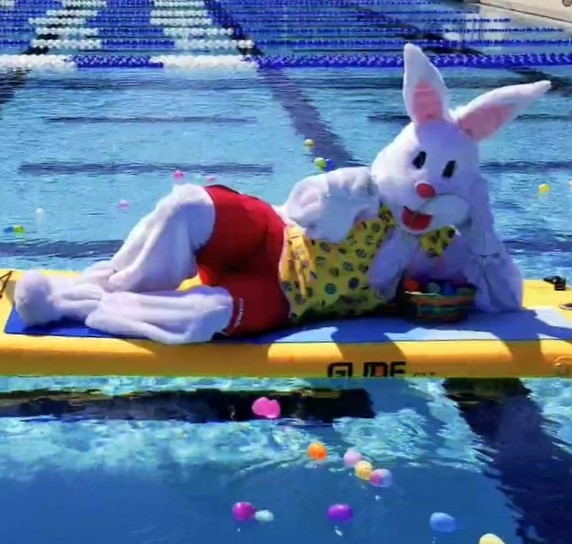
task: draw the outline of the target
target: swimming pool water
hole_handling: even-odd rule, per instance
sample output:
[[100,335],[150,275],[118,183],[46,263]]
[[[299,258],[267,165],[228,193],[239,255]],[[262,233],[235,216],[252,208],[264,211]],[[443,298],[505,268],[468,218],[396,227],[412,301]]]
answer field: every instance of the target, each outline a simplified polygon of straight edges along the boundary
[[[359,544],[386,542],[429,543],[434,537],[426,522],[432,511],[449,512],[460,521],[457,533],[438,536],[436,544],[471,544],[488,531],[510,543],[570,544],[572,531],[567,520],[572,476],[572,389],[562,380],[526,381],[526,391],[511,382],[508,395],[459,404],[453,395],[463,384],[425,380],[320,383],[297,380],[219,380],[110,378],[106,379],[0,379],[1,540],[6,543],[73,542],[121,544],[247,542],[276,544],[344,541]],[[180,74],[157,70],[117,69],[59,73],[1,74],[0,226],[24,225],[25,236],[4,234],[0,240],[1,266],[19,268],[46,267],[78,270],[113,253],[134,222],[173,186],[172,171],[182,169],[190,182],[212,175],[220,182],[278,203],[284,199],[293,183],[314,171],[311,154],[304,150],[304,138],[314,138],[317,152],[339,164],[367,164],[404,124],[400,70],[319,69],[248,72],[203,71]],[[483,168],[490,179],[499,229],[528,278],[568,273],[572,243],[569,138],[572,86],[569,67],[527,71],[448,69],[444,72],[454,102],[460,104],[494,87],[548,76],[557,80],[557,88],[483,148]],[[476,18],[506,19],[506,13],[464,8],[458,3],[360,1],[323,4],[318,14],[298,2],[278,6],[276,2],[206,0],[208,11],[232,17],[265,54],[399,54],[410,32],[416,31],[419,42],[435,33],[485,52],[571,51],[572,35],[533,21],[526,26],[510,21],[475,22]],[[84,396],[62,408],[46,393],[26,404],[22,391],[96,389],[111,397],[135,392],[207,389],[289,391],[313,386],[366,390],[375,417],[343,417],[329,423],[227,421],[210,406],[193,405],[192,411],[159,397],[125,408],[118,399],[100,410]],[[80,24],[103,40],[90,50],[80,43],[50,49],[49,54],[71,53],[136,55],[174,53],[239,54],[212,46],[193,52],[174,23],[152,24],[151,10],[186,9],[190,2],[138,1],[136,9],[113,0],[98,8],[86,0],[81,9],[97,9],[99,15]],[[0,53],[22,53],[35,33],[27,21],[67,3],[20,0],[0,4]],[[377,490],[361,483],[341,466],[341,454],[352,445],[394,473],[394,487]],[[274,523],[237,528],[230,517],[231,503],[245,499],[276,514]],[[349,502],[355,510],[355,521],[338,536],[323,514],[331,502]],[[304,450],[313,439],[327,443],[331,457],[320,467],[307,462]],[[537,186],[549,182],[551,191],[539,199]],[[117,209],[122,198],[130,203],[126,210]],[[84,39],[78,29],[67,39]],[[46,212],[40,221],[35,213],[39,207]],[[499,389],[488,383],[483,394]],[[525,40],[545,40],[533,46]]]

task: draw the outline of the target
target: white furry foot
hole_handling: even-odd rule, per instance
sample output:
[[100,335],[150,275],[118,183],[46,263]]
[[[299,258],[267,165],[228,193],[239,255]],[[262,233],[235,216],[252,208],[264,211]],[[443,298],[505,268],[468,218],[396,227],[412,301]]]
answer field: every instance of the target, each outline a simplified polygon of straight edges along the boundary
[[29,271],[24,273],[20,279],[16,284],[15,291],[15,307],[22,320],[27,326],[40,325],[60,320],[63,317],[54,304],[53,297],[53,290],[52,285],[47,277],[43,274],[37,271]]
[[76,283],[72,281],[66,281],[62,278],[56,281],[37,271],[30,271],[23,274],[22,278],[17,282],[15,292],[15,306],[22,320],[27,326],[40,325],[67,319],[79,321],[85,321],[86,317],[96,309],[104,293],[103,289],[98,285],[90,283]]

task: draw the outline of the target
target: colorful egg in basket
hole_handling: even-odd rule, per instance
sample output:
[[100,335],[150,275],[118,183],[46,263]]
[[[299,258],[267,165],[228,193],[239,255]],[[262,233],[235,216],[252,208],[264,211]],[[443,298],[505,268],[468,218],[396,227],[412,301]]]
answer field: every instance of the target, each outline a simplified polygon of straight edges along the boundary
[[466,283],[462,284],[443,281],[432,281],[421,285],[413,280],[405,279],[402,284],[399,296],[402,314],[408,319],[418,322],[437,323],[453,323],[465,320],[473,309],[476,290],[473,285]]

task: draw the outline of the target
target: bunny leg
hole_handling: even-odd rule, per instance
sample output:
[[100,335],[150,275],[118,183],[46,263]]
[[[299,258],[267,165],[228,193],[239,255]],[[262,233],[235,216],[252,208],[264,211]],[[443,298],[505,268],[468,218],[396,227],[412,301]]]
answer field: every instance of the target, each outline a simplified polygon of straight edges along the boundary
[[208,239],[214,220],[214,211],[209,196],[201,187],[188,185],[178,187],[169,195],[160,201],[153,212],[144,218],[135,226],[118,252],[111,260],[97,263],[87,268],[78,277],[47,275],[37,271],[24,273],[16,285],[15,294],[16,308],[25,323],[29,325],[45,323],[67,318],[83,320],[94,307],[94,301],[101,299],[103,291],[116,290],[149,290],[176,289],[184,279],[195,275],[194,251]]
[[[115,289],[120,281],[115,274],[127,270],[124,274],[129,277],[131,273],[135,273],[132,268],[136,262],[141,262],[143,258],[143,253],[150,250],[150,239],[156,235],[157,230],[165,227],[166,215],[173,214],[177,209],[179,216],[192,211],[193,204],[198,208],[209,207],[210,201],[202,188],[190,185],[176,186],[171,193],[160,201],[153,212],[143,217],[130,232],[120,248],[111,260],[101,262],[87,268],[75,281],[83,283],[96,283],[108,290],[112,289],[109,284],[110,277],[114,276],[113,284]],[[198,238],[203,239],[209,236],[200,232],[204,228],[207,233],[211,215],[208,211],[196,218],[199,223],[203,215],[207,215],[205,224],[201,224],[196,233]],[[180,217],[175,218],[170,217],[171,227],[175,224],[181,224]],[[167,227],[162,234],[163,240],[169,236]],[[155,279],[152,283],[155,290],[161,286],[155,284],[160,280]],[[162,288],[168,288],[171,284],[167,278],[167,285]]]
[[228,291],[220,287],[198,286],[187,291],[180,291],[149,293],[118,292],[105,294],[97,309],[86,318],[86,326],[111,334],[130,337],[140,337],[165,344],[185,344],[209,341],[226,327],[231,319],[234,305],[233,300]]
[[220,287],[198,286],[185,291],[146,293],[118,292],[105,294],[97,309],[87,317],[86,325],[106,333],[131,337],[141,337],[165,344],[186,344],[210,341],[216,334],[236,336],[259,333],[287,324],[289,308],[277,280],[271,276],[246,274],[232,274],[224,278]]
[[470,256],[464,267],[463,272],[468,281],[476,286],[475,306],[481,311],[489,313],[496,313],[517,311],[522,308],[523,294],[523,280],[520,270],[510,255],[504,249],[496,255],[483,256],[475,255]]
[[171,194],[160,201],[149,219],[142,248],[130,258],[126,258],[129,252],[118,253],[111,261],[116,271],[109,277],[109,284],[112,290],[143,292],[176,289],[183,280],[195,276],[197,272],[195,252],[207,242],[214,227],[215,216],[213,203],[208,193],[201,187],[193,185],[176,186]]

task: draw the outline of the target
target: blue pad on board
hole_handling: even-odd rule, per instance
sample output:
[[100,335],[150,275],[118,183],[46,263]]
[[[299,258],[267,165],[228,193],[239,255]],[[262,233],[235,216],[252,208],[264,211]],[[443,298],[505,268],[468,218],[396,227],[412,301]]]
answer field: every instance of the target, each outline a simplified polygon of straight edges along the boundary
[[[232,340],[233,343],[247,343],[261,345],[276,343],[294,343],[298,344],[319,343],[336,343],[340,344],[363,343],[442,341],[500,340],[507,342],[532,341],[540,339],[551,339],[572,340],[572,323],[554,308],[539,308],[508,314],[498,315],[474,314],[466,321],[458,324],[438,325],[417,325],[402,319],[388,317],[355,319],[322,323],[316,325],[279,331],[244,340]],[[4,334],[16,334],[32,336],[53,336],[79,338],[112,338],[113,336],[90,329],[77,322],[62,322],[50,325],[26,328],[13,307],[6,324]]]

